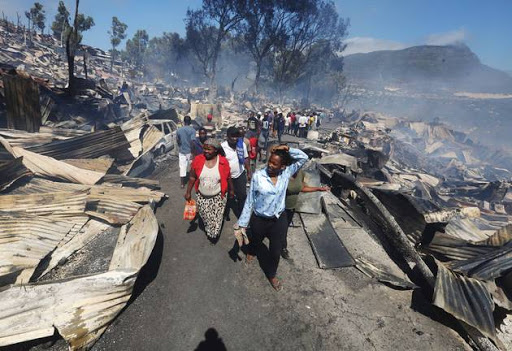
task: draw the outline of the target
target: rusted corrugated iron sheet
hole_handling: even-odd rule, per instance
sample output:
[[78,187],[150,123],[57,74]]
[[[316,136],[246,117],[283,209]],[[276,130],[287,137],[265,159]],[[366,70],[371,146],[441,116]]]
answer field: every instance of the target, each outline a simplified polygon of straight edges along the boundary
[[55,158],[59,160],[76,158],[77,159],[97,158],[106,155],[114,155],[128,157],[132,157],[128,151],[130,145],[124,133],[120,127],[114,127],[112,129],[90,133],[85,135],[71,138],[64,140],[54,141],[50,143],[38,146],[29,147],[27,150],[43,155]]
[[477,243],[477,244],[481,245],[500,246],[501,246],[507,243],[512,240],[512,224],[509,224],[499,229],[491,236],[487,239]]
[[112,199],[116,199],[120,201],[128,201],[143,204],[153,201],[157,203],[166,195],[164,193],[146,188],[139,188],[123,187],[106,183],[92,186],[86,185],[67,183],[55,182],[38,178],[34,178],[27,184],[15,190],[12,194],[23,194],[46,193],[62,191],[78,191],[80,190],[89,192],[88,201],[100,197],[107,197]]
[[90,348],[120,311],[125,307],[132,294],[134,283],[139,271],[147,262],[154,246],[158,232],[158,223],[150,206],[146,205],[136,214],[130,222],[122,228],[111,262],[109,272],[48,283],[27,284],[21,288],[14,286],[0,292],[0,346],[8,345],[53,335],[56,329],[69,344],[71,350]]
[[41,260],[56,248],[66,237],[70,233],[77,233],[87,220],[87,217],[77,218],[56,218],[49,216],[37,216],[33,217],[0,217],[0,287],[11,283],[18,284],[27,283]]
[[113,271],[74,279],[42,284],[29,284],[22,287],[12,287],[0,293],[0,346],[4,346],[53,335],[56,328],[61,336],[68,341],[71,350],[81,349],[93,343],[103,332],[112,320],[124,307],[130,298],[137,272],[133,270]]
[[131,220],[141,207],[142,206],[134,202],[115,199],[106,196],[98,195],[100,196],[89,197],[87,201],[86,212],[90,216],[104,220],[111,224],[125,224]]
[[0,136],[7,140],[11,146],[27,147],[40,145],[49,143],[55,140],[63,140],[82,135],[88,134],[90,132],[75,129],[53,128],[42,126],[38,133],[30,133],[18,130],[0,128]]
[[17,180],[26,176],[32,175],[32,172],[25,167],[22,162],[23,158],[21,157],[7,162],[4,164],[0,164],[0,192],[7,188]]
[[93,171],[106,173],[112,166],[115,160],[111,158],[102,158],[100,159],[67,159],[61,160],[64,162],[79,168]]
[[88,193],[85,191],[76,191],[72,192],[63,192],[41,193],[26,195],[2,195],[0,203],[0,216],[16,216],[20,217],[34,215],[47,215],[70,216],[79,216],[84,214]]
[[100,220],[90,219],[80,230],[73,234],[73,230],[64,238],[50,254],[49,261],[45,267],[44,271],[40,272],[39,276],[43,276],[49,272],[61,262],[66,259],[89,243],[93,239],[98,235],[105,231],[114,228]]
[[123,175],[108,174],[103,177],[101,182],[104,183],[119,184],[123,186],[134,187],[146,187],[150,189],[160,189],[159,182],[156,180],[141,178],[136,178]]
[[487,289],[484,282],[473,278],[468,278],[452,272],[441,263],[437,261],[438,270],[435,287],[433,304],[441,308],[455,317],[476,328],[484,335],[496,340],[496,333],[493,313],[494,305],[491,295]]
[[106,174],[103,172],[97,172],[79,168],[53,158],[37,154],[18,147],[11,147],[4,139],[0,138],[0,141],[10,154],[16,157],[23,157],[23,164],[32,172],[36,175],[43,177],[68,181],[73,183],[90,184],[95,184]]

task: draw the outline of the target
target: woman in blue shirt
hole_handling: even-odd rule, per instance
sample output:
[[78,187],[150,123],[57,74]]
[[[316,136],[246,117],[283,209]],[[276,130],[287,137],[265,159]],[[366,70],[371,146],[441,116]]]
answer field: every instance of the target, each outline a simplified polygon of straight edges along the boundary
[[238,226],[246,229],[250,222],[252,235],[246,261],[251,262],[261,248],[264,237],[269,238],[269,249],[271,258],[265,269],[265,273],[274,289],[281,290],[281,285],[276,275],[283,243],[283,239],[287,229],[287,220],[284,212],[286,193],[290,177],[298,171],[306,162],[308,158],[306,154],[299,149],[289,148],[286,144],[273,147],[270,151],[267,167],[256,172],[253,176],[248,196],[241,215],[238,221]]

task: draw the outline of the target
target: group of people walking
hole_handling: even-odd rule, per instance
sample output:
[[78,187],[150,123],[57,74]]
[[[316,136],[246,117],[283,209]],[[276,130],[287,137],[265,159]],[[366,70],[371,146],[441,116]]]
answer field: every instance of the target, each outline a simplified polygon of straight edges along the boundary
[[[195,137],[189,116],[185,117],[183,126],[177,130],[181,184],[185,186],[188,162],[192,161],[184,198],[188,201],[192,198],[192,189],[196,189],[197,211],[204,224],[205,233],[212,243],[216,242],[220,235],[225,216],[231,208],[239,220],[234,227],[235,231],[249,238],[246,260],[249,264],[263,249],[262,241],[266,236],[269,240],[270,261],[263,263],[264,271],[272,287],[277,290],[281,290],[281,284],[276,275],[280,257],[289,258],[287,247],[287,232],[293,215],[297,194],[302,191],[326,191],[328,187],[308,187],[304,182],[304,175],[300,170],[309,157],[303,152],[280,143],[269,149],[265,167],[256,171],[256,156],[259,152],[261,162],[261,148],[268,148],[268,138],[265,134],[270,132],[269,114],[265,113],[264,117],[260,120],[252,113],[247,121],[248,131],[234,127],[228,128],[226,140],[222,142],[215,138],[209,138],[205,129],[198,129],[199,140]],[[262,134],[264,134],[264,142],[260,143]],[[247,192],[247,182],[251,183]]]

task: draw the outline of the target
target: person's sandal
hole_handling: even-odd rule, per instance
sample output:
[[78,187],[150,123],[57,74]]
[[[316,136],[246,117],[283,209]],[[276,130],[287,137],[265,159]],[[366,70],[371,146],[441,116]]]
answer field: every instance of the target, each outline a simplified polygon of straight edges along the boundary
[[282,290],[282,286],[280,281],[276,278],[270,278],[269,281],[273,288],[278,292]]

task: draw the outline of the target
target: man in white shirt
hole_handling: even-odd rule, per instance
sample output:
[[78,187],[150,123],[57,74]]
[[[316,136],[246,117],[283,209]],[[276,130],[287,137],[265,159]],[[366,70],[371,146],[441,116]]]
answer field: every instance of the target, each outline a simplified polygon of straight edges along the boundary
[[308,117],[304,115],[301,115],[298,120],[299,122],[299,137],[304,138],[305,138],[307,133]]
[[242,138],[240,138],[238,127],[230,127],[227,131],[227,140],[222,143],[221,145],[225,153],[225,156],[229,163],[231,172],[231,177],[233,185],[235,196],[234,200],[229,201],[227,211],[229,214],[229,208],[232,208],[238,218],[244,206],[247,195],[246,188],[247,180],[251,179],[248,150]]

